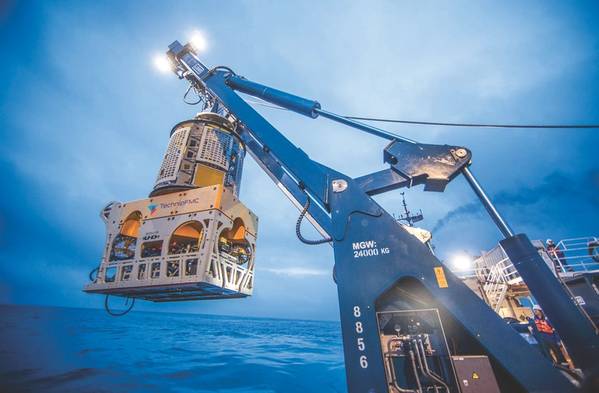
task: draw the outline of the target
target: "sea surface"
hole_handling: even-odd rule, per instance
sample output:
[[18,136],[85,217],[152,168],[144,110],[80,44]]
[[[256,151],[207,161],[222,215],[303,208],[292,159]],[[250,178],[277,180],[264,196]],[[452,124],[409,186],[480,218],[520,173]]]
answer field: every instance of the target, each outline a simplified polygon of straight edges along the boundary
[[43,307],[0,306],[0,392],[233,392],[238,393],[265,392],[346,392],[341,338],[339,324],[332,322],[248,318],[190,314],[171,314],[134,311],[121,318],[110,317],[102,310]]

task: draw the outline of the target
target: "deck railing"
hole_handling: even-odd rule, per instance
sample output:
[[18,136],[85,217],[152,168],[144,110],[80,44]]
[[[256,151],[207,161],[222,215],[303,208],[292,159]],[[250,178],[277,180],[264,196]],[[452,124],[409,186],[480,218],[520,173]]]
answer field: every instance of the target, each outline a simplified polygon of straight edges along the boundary
[[[523,281],[516,268],[499,245],[476,259],[471,270],[456,272],[462,279],[477,278],[485,294],[486,300],[496,312],[501,307],[510,286],[522,284]],[[599,242],[597,237],[579,237],[581,238],[566,239],[559,241],[553,251],[548,251],[542,241],[532,241],[544,260],[555,276],[568,277],[587,272],[599,272]]]
[[599,239],[596,237],[579,237],[581,238],[565,239],[558,242],[554,250],[548,252],[555,264],[557,273],[561,276],[567,277],[586,272],[599,271]]

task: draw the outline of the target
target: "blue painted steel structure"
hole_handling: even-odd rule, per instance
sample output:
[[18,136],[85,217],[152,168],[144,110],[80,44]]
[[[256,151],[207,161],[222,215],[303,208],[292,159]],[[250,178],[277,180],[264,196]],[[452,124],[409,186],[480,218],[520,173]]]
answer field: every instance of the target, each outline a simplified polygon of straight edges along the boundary
[[[174,42],[167,53],[178,76],[189,81],[196,89],[222,105],[237,122],[237,130],[248,151],[298,208],[311,199],[307,217],[323,236],[331,236],[334,250],[336,279],[338,290],[348,387],[351,393],[379,393],[393,391],[385,367],[377,317],[382,312],[424,309],[438,309],[447,337],[452,344],[454,354],[483,354],[489,356],[505,392],[569,392],[575,389],[538,351],[526,344],[524,340],[438,260],[427,247],[405,231],[371,196],[398,188],[423,184],[427,190],[442,191],[447,183],[460,173],[464,173],[509,243],[513,233],[492,205],[468,169],[471,153],[463,147],[419,144],[386,131],[324,111],[317,101],[306,99],[246,80],[225,67],[208,68],[201,63],[190,46]],[[239,96],[236,91],[251,95],[312,118],[322,116],[392,141],[385,150],[384,158],[391,168],[354,179],[314,161],[304,152],[295,146]],[[530,288],[565,339],[581,332],[587,343],[575,339],[570,342],[576,346],[576,361],[586,366],[597,360],[597,335],[580,321],[565,321],[559,316],[560,310],[567,309],[568,318],[576,318],[572,302],[560,289],[539,284]],[[512,254],[526,254],[524,264],[539,269],[540,260],[523,251],[530,242],[524,237],[520,236]],[[559,306],[552,307],[544,304],[544,299],[559,300]],[[522,274],[525,279],[536,280],[533,276]]]

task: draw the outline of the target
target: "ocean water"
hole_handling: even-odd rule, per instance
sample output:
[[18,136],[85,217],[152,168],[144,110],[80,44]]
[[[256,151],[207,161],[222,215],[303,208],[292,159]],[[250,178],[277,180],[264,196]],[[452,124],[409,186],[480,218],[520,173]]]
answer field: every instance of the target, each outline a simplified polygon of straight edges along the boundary
[[114,318],[99,310],[42,307],[0,306],[0,392],[233,392],[238,393],[265,392],[346,392],[341,337],[338,323],[310,321],[245,318],[202,315],[153,313],[134,311],[124,317]]

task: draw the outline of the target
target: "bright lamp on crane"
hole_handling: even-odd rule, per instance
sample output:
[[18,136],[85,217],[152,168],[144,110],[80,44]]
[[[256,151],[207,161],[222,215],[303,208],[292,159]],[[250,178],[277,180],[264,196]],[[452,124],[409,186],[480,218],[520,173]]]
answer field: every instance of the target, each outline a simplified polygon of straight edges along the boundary
[[189,39],[189,42],[192,47],[198,52],[202,52],[206,50],[208,46],[206,35],[200,31],[196,30],[194,31],[193,31]]
[[156,69],[162,73],[166,73],[172,70],[172,65],[168,58],[163,54],[156,54],[153,59],[153,63]]
[[473,265],[473,261],[471,257],[464,253],[460,253],[462,254],[457,254],[452,257],[450,261],[453,268],[460,271],[464,271],[472,269]]

